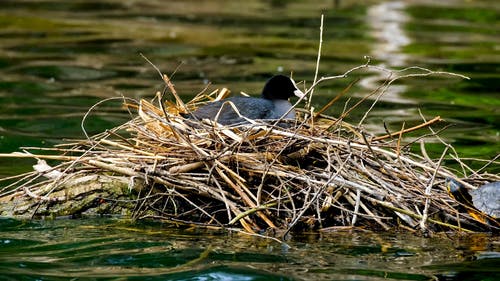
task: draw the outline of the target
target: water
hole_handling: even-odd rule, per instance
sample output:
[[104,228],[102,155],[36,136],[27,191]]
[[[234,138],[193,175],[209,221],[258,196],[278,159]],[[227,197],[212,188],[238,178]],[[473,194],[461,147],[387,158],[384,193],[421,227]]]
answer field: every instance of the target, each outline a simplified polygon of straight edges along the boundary
[[493,238],[486,235],[477,235],[464,238],[457,237],[443,238],[422,238],[407,234],[378,234],[366,232],[338,232],[298,236],[284,244],[271,240],[232,233],[227,233],[195,229],[173,229],[167,225],[155,224],[130,224],[111,219],[83,220],[60,220],[44,222],[25,222],[3,219],[0,223],[2,229],[0,243],[0,274],[4,280],[65,280],[71,279],[117,280],[118,275],[128,280],[381,280],[385,279],[408,280],[429,280],[435,277],[441,280],[494,280],[500,276],[498,269],[499,249]]
[[[440,76],[399,80],[383,95],[364,123],[367,131],[384,135],[383,122],[393,131],[423,122],[421,113],[427,120],[439,115],[448,122],[434,125],[435,131],[454,124],[441,134],[444,140],[453,144],[463,158],[493,159],[500,151],[498,81],[500,55],[498,51],[498,22],[499,8],[494,1],[441,1],[437,3],[399,1],[314,1],[191,1],[37,1],[1,0],[0,21],[0,153],[18,151],[20,147],[47,147],[67,139],[82,138],[81,119],[88,109],[97,102],[110,97],[150,98],[164,86],[155,69],[141,57],[141,52],[162,71],[171,74],[177,90],[187,100],[208,86],[208,90],[225,87],[237,92],[258,93],[267,77],[276,73],[293,73],[296,82],[304,80],[310,86],[315,70],[321,12],[325,14],[320,75],[337,75],[365,62],[364,55],[372,56],[372,65],[398,69],[415,65],[435,70],[452,71],[471,77],[471,80]],[[59,220],[51,222],[21,222],[7,219],[0,222],[0,277],[9,280],[65,280],[69,277],[91,279],[114,280],[121,276],[125,279],[230,280],[285,280],[289,279],[338,280],[376,280],[385,278],[409,280],[427,280],[434,276],[443,280],[498,280],[498,238],[478,235],[467,239],[440,237],[425,239],[403,234],[336,233],[295,237],[285,246],[273,241],[234,234],[175,229],[157,224],[126,224],[112,220]],[[346,103],[350,106],[366,95],[384,79],[381,73],[364,71],[324,84],[316,90],[313,105],[318,108],[354,81],[359,80],[347,95],[328,113],[338,115]],[[131,118],[115,99],[104,103],[92,111],[84,126],[91,135],[121,123]],[[7,176],[31,170],[34,160],[0,158],[0,176]],[[437,158],[445,147],[437,139],[428,138],[427,151]],[[356,125],[372,102],[366,102],[347,118]],[[467,159],[466,164],[479,168],[484,162]],[[489,166],[489,172],[499,173],[499,164]],[[412,135],[408,139],[429,132],[425,130]]]

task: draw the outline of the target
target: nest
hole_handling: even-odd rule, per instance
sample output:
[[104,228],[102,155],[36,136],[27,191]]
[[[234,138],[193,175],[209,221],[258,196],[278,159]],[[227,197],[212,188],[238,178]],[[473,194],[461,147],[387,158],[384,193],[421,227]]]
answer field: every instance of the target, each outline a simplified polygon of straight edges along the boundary
[[[138,114],[127,123],[85,140],[59,145],[46,155],[25,153],[10,154],[10,157],[27,157],[59,160],[58,164],[52,167],[40,161],[35,171],[11,178],[14,182],[0,190],[0,201],[4,204],[1,211],[3,215],[19,216],[76,215],[87,213],[125,214],[135,219],[152,219],[199,226],[238,229],[251,233],[278,233],[282,235],[291,231],[317,230],[328,231],[355,227],[372,230],[406,229],[412,231],[438,232],[443,231],[488,231],[495,229],[491,218],[480,220],[469,215],[467,211],[448,195],[443,183],[446,177],[455,177],[454,172],[442,166],[443,157],[454,149],[448,143],[441,159],[430,159],[425,152],[424,140],[420,139],[422,154],[414,154],[402,140],[408,132],[424,128],[432,130],[430,126],[441,119],[438,117],[414,127],[381,136],[374,136],[364,131],[362,124],[354,126],[342,120],[355,106],[337,118],[321,114],[338,99],[336,97],[321,110],[299,109],[296,122],[285,126],[281,123],[252,121],[247,124],[229,127],[206,120],[192,120],[184,118],[181,113],[193,110],[203,101],[222,98],[228,91],[224,89],[207,95],[200,94],[187,104],[182,103],[168,77],[164,75],[164,79],[177,102],[164,102],[162,92],[153,101],[125,102],[129,110],[136,110]],[[500,179],[497,175],[473,172],[461,181],[469,187]],[[310,93],[325,77],[315,82],[306,93]],[[425,70],[422,75],[435,74]]]

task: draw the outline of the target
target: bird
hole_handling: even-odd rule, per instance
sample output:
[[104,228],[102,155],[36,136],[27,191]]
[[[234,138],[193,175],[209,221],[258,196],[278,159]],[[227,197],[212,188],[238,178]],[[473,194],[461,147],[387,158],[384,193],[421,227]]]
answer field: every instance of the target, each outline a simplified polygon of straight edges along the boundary
[[[247,119],[256,120],[276,120],[282,118],[285,120],[291,120],[295,119],[295,113],[289,100],[290,97],[295,96],[301,98],[305,95],[297,86],[294,80],[290,77],[283,75],[273,75],[266,83],[262,90],[261,97],[249,97],[239,96],[208,103],[200,107],[187,116],[190,119],[209,119],[223,125],[237,125],[250,123]],[[234,106],[238,110],[235,112]]]

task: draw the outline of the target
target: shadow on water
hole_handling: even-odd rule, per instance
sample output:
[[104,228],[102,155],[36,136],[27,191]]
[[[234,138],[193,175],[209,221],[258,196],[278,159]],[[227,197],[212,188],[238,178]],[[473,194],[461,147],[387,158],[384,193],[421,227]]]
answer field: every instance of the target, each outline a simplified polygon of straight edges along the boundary
[[[450,123],[455,124],[440,135],[447,141],[453,143],[462,157],[492,159],[500,150],[499,127],[500,122],[498,77],[499,69],[497,9],[491,7],[491,1],[442,1],[438,3],[401,1],[317,1],[243,1],[52,1],[3,0],[0,16],[0,154],[31,146],[45,147],[60,143],[62,139],[80,139],[84,137],[81,128],[82,116],[97,102],[109,97],[150,98],[165,86],[154,69],[139,56],[141,52],[166,73],[172,74],[177,91],[187,99],[207,87],[209,91],[223,87],[254,94],[259,93],[263,82],[272,74],[293,72],[295,80],[311,83],[315,70],[320,14],[325,13],[323,50],[319,75],[336,75],[365,62],[362,56],[371,55],[373,64],[396,68],[416,65],[436,70],[452,71],[469,76],[472,80],[438,77],[399,80],[379,101],[366,120],[366,131],[384,134],[384,122],[391,131],[421,123],[422,115],[429,119],[439,115],[449,123],[438,123],[433,129],[438,130]],[[7,280],[50,280],[85,279],[116,280],[118,276],[132,280],[378,280],[384,279],[409,280],[498,280],[498,238],[486,236],[423,239],[403,234],[334,233],[295,237],[285,246],[272,241],[225,233],[213,233],[190,229],[175,230],[163,225],[125,224],[110,220],[27,222],[4,219],[0,222],[0,276]],[[363,72],[324,84],[315,91],[314,105],[317,109],[359,77],[360,81],[329,113],[338,116],[345,107],[355,103],[383,82],[384,78],[377,73]],[[86,132],[93,134],[111,128],[131,118],[117,100],[104,103],[91,112],[85,123]],[[17,174],[31,170],[32,160],[0,158],[0,176]],[[438,157],[445,147],[436,139],[428,138],[427,149],[431,156]],[[348,116],[348,121],[357,123],[370,106],[370,101]],[[466,164],[478,168],[484,163],[469,159]],[[490,165],[490,172],[499,173],[499,165]],[[408,137],[409,141],[427,131]]]

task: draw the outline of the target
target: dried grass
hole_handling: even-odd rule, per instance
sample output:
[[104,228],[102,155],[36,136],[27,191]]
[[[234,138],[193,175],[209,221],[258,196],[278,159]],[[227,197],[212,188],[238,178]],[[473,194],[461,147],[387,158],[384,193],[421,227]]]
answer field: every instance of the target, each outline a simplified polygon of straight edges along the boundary
[[[60,145],[54,149],[62,155],[36,155],[21,153],[8,156],[53,159],[64,161],[54,168],[43,165],[2,190],[0,195],[4,200],[21,197],[52,205],[71,200],[68,196],[53,196],[69,181],[98,174],[118,176],[127,179],[134,206],[131,216],[137,219],[151,218],[200,226],[223,227],[242,227],[246,232],[255,233],[268,229],[283,231],[313,229],[326,231],[348,227],[360,227],[373,230],[401,228],[431,232],[447,230],[492,230],[490,224],[475,220],[465,212],[457,210],[456,204],[445,191],[443,182],[445,177],[455,177],[454,173],[441,165],[443,160],[448,154],[461,164],[465,172],[470,175],[465,183],[469,186],[499,179],[498,175],[474,172],[462,163],[451,145],[444,143],[447,147],[439,159],[433,160],[426,156],[424,139],[419,139],[422,155],[412,154],[403,142],[406,133],[425,128],[430,130],[430,136],[437,136],[430,126],[440,120],[439,116],[417,126],[382,136],[373,136],[364,131],[362,124],[352,125],[342,120],[356,105],[337,118],[320,114],[325,110],[299,109],[299,117],[294,125],[287,128],[257,121],[250,124],[228,127],[206,120],[199,121],[186,119],[178,113],[194,109],[197,101],[213,99],[216,95],[226,95],[226,89],[197,97],[187,104],[182,104],[167,76],[162,75],[178,104],[162,101],[163,94],[158,93],[154,102],[126,100],[127,108],[138,111],[138,116],[121,126],[79,142]],[[384,85],[389,85],[401,77],[424,76],[439,73],[420,68],[409,68],[413,73],[398,75]],[[322,81],[345,77],[356,69],[382,70],[367,63],[340,76],[320,78],[307,92],[309,93]],[[381,96],[387,88],[380,88],[370,96]]]
[[[442,119],[422,120],[422,124],[380,136],[370,135],[364,128],[364,121],[379,99],[396,80],[404,78],[443,75],[467,78],[457,74],[433,71],[418,67],[411,67],[397,71],[371,65],[368,58],[366,63],[337,76],[318,77],[317,70],[313,83],[306,91],[308,98],[305,108],[298,109],[299,100],[295,106],[299,116],[295,124],[286,128],[267,123],[250,120],[250,124],[228,127],[205,120],[198,121],[185,119],[180,113],[188,112],[207,100],[221,99],[229,93],[226,89],[198,95],[188,105],[182,102],[169,78],[157,69],[166,85],[166,90],[152,101],[123,99],[129,110],[137,110],[138,116],[120,126],[81,141],[56,146],[49,154],[16,153],[0,155],[0,157],[23,157],[61,160],[60,164],[52,168],[41,161],[35,171],[7,179],[14,182],[0,189],[0,202],[18,202],[12,206],[11,214],[30,212],[31,216],[50,213],[51,208],[66,202],[81,204],[80,208],[65,210],[67,215],[94,208],[100,203],[112,202],[116,206],[120,202],[132,203],[129,215],[136,219],[152,218],[160,220],[206,227],[236,228],[251,233],[261,233],[266,230],[279,231],[272,235],[284,236],[291,230],[300,231],[311,229],[329,231],[355,227],[373,230],[386,230],[398,228],[426,233],[441,231],[491,231],[497,222],[491,219],[475,220],[447,194],[443,182],[446,177],[456,177],[454,172],[442,166],[443,158],[453,159],[462,166],[463,182],[469,189],[490,181],[499,181],[500,177],[483,171],[486,166],[499,163],[496,157],[476,172],[462,162],[452,146],[444,142],[431,126]],[[323,82],[347,77],[356,71],[375,71],[386,75],[386,81],[336,118],[322,114],[350,90],[351,85],[318,111],[310,107],[314,89]],[[425,137],[436,138],[444,144],[445,148],[440,159],[429,159],[425,149]],[[409,149],[412,144],[404,144],[406,134],[422,129],[429,130],[414,142],[420,142],[420,154],[411,153]],[[363,102],[372,104],[356,126],[343,120]],[[127,188],[120,196],[108,192],[111,186],[126,182]],[[88,182],[114,182],[110,185],[91,186]],[[174,98],[173,102],[163,100],[168,89]],[[320,61],[322,37],[320,39],[317,69]],[[87,200],[90,196],[97,196],[97,201]]]

